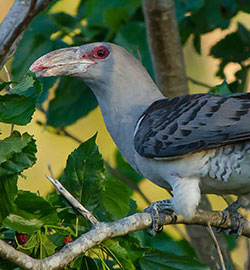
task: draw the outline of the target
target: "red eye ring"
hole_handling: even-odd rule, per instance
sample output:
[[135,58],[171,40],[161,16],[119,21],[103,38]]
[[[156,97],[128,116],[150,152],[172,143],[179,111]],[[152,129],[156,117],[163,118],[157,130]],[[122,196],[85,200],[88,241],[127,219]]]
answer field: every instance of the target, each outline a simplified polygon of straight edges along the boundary
[[108,48],[104,46],[99,46],[95,47],[91,52],[91,56],[94,58],[99,59],[104,59],[108,56],[110,52]]

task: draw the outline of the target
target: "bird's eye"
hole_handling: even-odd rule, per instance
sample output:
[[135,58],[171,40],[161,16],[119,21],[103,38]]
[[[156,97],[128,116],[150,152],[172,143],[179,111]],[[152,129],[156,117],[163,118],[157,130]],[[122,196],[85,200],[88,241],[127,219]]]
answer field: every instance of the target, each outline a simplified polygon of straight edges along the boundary
[[91,53],[91,56],[97,59],[104,59],[108,56],[110,52],[109,49],[104,46],[98,46],[94,48]]

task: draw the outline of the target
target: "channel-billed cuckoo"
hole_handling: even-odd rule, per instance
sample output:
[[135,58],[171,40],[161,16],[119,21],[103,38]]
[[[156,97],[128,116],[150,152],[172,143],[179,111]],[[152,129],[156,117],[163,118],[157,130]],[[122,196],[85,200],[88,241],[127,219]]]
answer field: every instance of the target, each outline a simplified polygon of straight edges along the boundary
[[195,94],[168,98],[164,97],[139,61],[131,54],[123,48],[114,44],[101,42],[76,47],[66,48],[50,52],[34,62],[30,68],[39,77],[62,76],[71,76],[80,78],[91,88],[98,100],[107,129],[120,151],[134,169],[160,187],[173,189],[173,195],[171,199],[154,203],[145,210],[151,213],[153,221],[152,235],[159,229],[158,216],[160,211],[179,214],[188,219],[192,218],[200,201],[201,193],[224,194],[234,194],[239,196],[238,200],[231,206],[231,210],[236,210],[240,207],[249,208],[250,202],[250,94],[246,93],[220,96],[209,94]]

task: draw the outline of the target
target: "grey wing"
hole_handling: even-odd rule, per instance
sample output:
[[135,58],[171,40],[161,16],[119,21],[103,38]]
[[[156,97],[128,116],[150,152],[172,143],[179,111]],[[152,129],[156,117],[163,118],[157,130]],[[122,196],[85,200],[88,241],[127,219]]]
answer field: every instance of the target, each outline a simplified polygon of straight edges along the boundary
[[250,93],[221,96],[205,94],[197,94],[159,100],[153,103],[144,113],[140,118],[138,122],[134,138],[134,145],[137,152],[142,156],[146,157],[171,158],[202,150],[216,147],[234,142],[246,140],[250,139]]

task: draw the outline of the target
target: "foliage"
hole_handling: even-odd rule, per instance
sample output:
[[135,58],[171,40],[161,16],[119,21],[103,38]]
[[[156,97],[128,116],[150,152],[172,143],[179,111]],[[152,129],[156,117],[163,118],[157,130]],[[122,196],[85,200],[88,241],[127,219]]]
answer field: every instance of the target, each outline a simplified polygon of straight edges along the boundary
[[[0,122],[18,125],[27,125],[31,120],[36,107],[40,109],[48,98],[48,93],[53,86],[55,90],[54,98],[48,102],[48,110],[46,114],[46,124],[59,130],[73,124],[93,110],[97,105],[96,99],[86,85],[76,79],[68,78],[49,78],[37,79],[27,72],[28,68],[35,59],[49,51],[73,44],[77,45],[102,40],[114,42],[126,48],[136,56],[141,58],[148,71],[153,75],[140,0],[81,0],[77,8],[77,15],[73,16],[65,12],[52,13],[51,8],[37,16],[25,33],[12,62],[13,88],[8,81],[0,84]],[[74,212],[54,191],[45,198],[33,193],[17,189],[17,182],[23,171],[33,166],[36,161],[36,144],[32,135],[15,131],[11,135],[0,140],[0,237],[22,251],[37,258],[48,256],[59,250],[62,246],[90,228],[90,224]],[[86,254],[73,261],[66,269],[143,269],[207,269],[198,262],[193,250],[185,240],[175,241],[165,233],[150,239],[145,232],[137,232],[126,236],[106,241],[92,249]],[[133,190],[103,167],[102,157],[95,142],[96,135],[80,145],[69,155],[66,166],[61,177],[61,182],[76,198],[102,221],[113,221],[136,211],[136,204],[131,198]],[[250,12],[248,0],[175,0],[176,10],[183,45],[191,36],[197,53],[202,53],[201,36],[216,29],[227,29],[238,12]],[[250,32],[244,25],[239,24],[237,29],[220,40],[211,48],[211,56],[220,60],[220,66],[215,76],[226,80],[225,69],[229,63],[238,63],[240,68],[235,74],[235,80],[228,86],[226,82],[210,91],[216,94],[225,94],[244,91],[249,70],[249,64]],[[142,179],[123,159],[118,152],[116,156],[116,169],[137,185]],[[10,263],[0,259],[0,269],[19,269]]]

